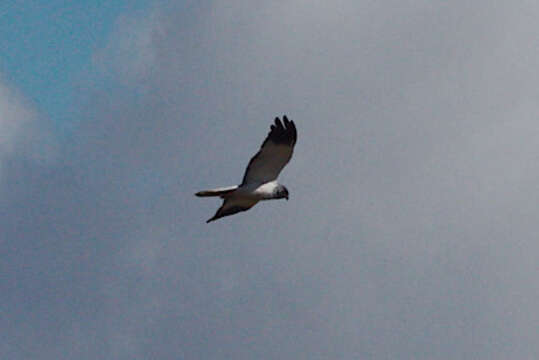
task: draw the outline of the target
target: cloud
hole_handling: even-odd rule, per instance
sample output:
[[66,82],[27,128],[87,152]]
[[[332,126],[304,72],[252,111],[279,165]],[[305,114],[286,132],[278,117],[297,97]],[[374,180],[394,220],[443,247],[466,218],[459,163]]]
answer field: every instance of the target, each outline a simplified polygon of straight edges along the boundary
[[[45,167],[22,166],[5,181],[10,212],[0,222],[7,239],[3,307],[7,314],[0,326],[12,329],[9,343],[0,348],[9,358],[23,353],[44,358],[222,358],[528,358],[539,352],[532,335],[537,316],[535,266],[537,215],[535,103],[537,50],[530,45],[538,7],[530,2],[517,5],[485,2],[434,3],[425,1],[341,2],[280,1],[261,5],[238,2],[190,2],[158,5],[150,17],[136,15],[120,19],[108,45],[96,54],[96,75],[81,112],[84,116],[75,138],[56,162]],[[291,201],[262,204],[245,213],[207,227],[204,221],[218,204],[192,197],[199,188],[238,183],[247,162],[259,146],[272,118],[286,112],[300,128],[295,156],[280,178],[291,191]]]
[[40,164],[51,162],[54,158],[56,150],[50,132],[39,122],[39,118],[37,113],[27,100],[23,96],[3,82],[0,77],[0,180],[3,176],[5,162],[14,157],[20,157]]
[[116,80],[126,83],[138,80],[138,85],[150,76],[156,60],[154,45],[164,33],[164,29],[161,28],[161,15],[159,10],[156,8],[149,13],[125,15],[118,18],[113,31],[106,46],[98,51],[93,55],[93,64],[97,69],[106,74],[117,76]]

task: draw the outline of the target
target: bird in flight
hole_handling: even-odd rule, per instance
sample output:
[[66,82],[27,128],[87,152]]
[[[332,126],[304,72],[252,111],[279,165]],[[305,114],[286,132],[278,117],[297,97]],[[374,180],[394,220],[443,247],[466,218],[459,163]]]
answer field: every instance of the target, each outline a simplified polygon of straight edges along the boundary
[[242,183],[238,185],[201,191],[194,195],[201,197],[220,197],[225,200],[213,217],[207,220],[208,223],[223,217],[232,215],[249,209],[262,200],[289,198],[289,193],[286,187],[280,184],[276,180],[279,174],[292,157],[293,151],[297,138],[297,131],[294,122],[283,116],[283,122],[277,117],[260,149],[251,159],[245,171]]

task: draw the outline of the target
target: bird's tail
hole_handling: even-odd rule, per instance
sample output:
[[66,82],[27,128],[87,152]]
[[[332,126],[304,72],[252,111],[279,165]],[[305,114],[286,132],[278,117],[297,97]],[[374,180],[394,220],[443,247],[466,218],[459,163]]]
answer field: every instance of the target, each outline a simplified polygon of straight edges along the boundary
[[222,196],[231,193],[236,190],[239,187],[236,185],[237,186],[232,186],[213,189],[209,190],[205,190],[197,192],[195,195],[199,197],[209,197]]

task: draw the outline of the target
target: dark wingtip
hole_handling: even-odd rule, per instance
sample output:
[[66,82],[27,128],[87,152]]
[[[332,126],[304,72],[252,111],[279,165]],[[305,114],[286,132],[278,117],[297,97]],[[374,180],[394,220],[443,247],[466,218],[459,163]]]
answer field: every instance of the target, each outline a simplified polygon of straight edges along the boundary
[[275,143],[282,143],[292,145],[296,144],[297,138],[297,131],[294,122],[288,119],[289,118],[285,115],[282,116],[283,121],[278,117],[275,118],[274,123],[270,126],[271,130],[267,140],[269,139]]
[[275,126],[278,130],[282,131],[286,130],[285,129],[280,119],[278,118],[280,117],[276,117],[275,120]]
[[283,118],[286,128],[291,130],[293,139],[293,143],[295,144],[297,140],[297,130],[295,124],[293,120],[289,120],[286,115],[283,115]]

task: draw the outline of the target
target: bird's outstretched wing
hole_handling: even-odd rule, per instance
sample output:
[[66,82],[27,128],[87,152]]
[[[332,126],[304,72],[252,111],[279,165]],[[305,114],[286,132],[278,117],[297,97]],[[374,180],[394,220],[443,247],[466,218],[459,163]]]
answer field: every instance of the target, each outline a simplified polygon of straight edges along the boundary
[[242,185],[250,183],[264,183],[275,180],[281,171],[291,158],[293,153],[294,146],[297,140],[297,131],[293,121],[289,121],[287,117],[283,115],[283,122],[277,117],[274,125],[271,125],[271,129],[260,149],[250,161],[247,167],[243,178]]
[[239,212],[246,211],[255,205],[259,200],[255,200],[243,198],[238,198],[232,197],[230,198],[226,198],[223,202],[222,206],[218,209],[214,216],[206,221],[208,223],[223,217],[235,214]]

